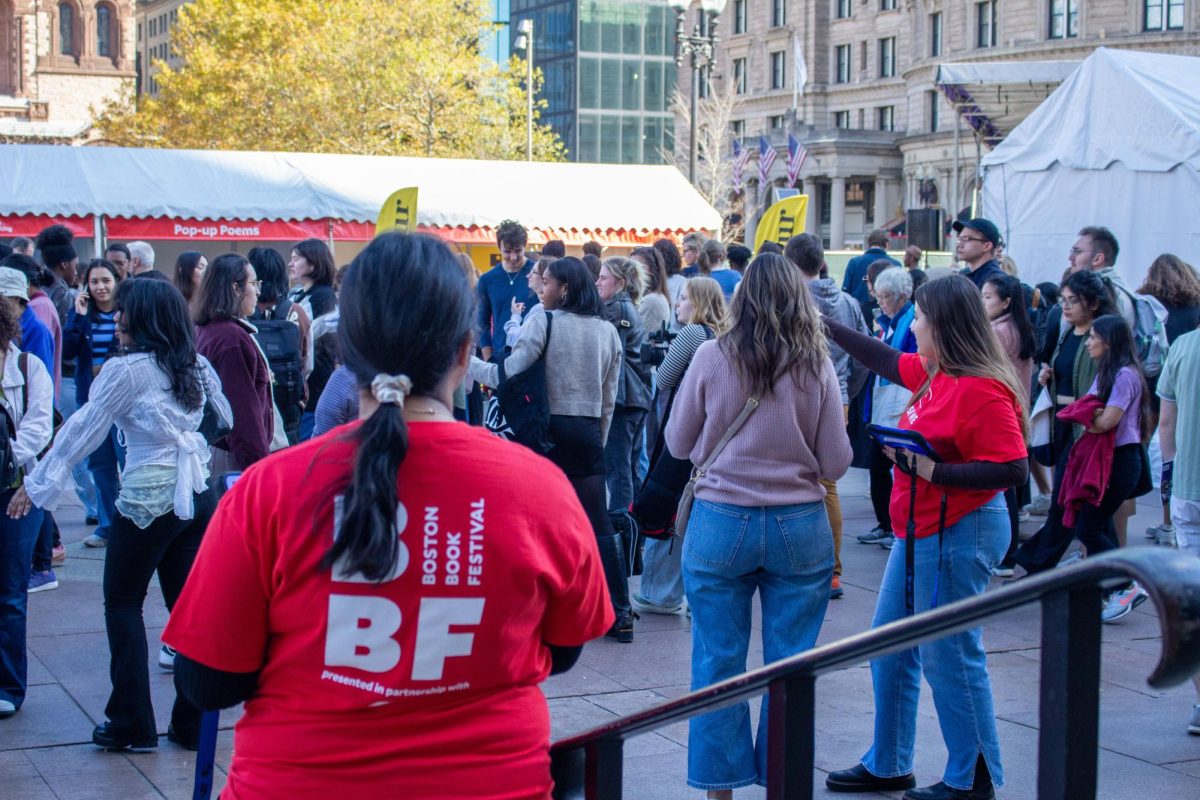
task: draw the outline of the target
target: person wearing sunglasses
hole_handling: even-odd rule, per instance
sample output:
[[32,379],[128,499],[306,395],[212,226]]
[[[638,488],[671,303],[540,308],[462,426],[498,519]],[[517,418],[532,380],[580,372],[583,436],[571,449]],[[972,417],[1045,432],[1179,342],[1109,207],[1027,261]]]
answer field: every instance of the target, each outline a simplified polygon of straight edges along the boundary
[[212,261],[205,273],[194,309],[197,351],[211,362],[219,377],[234,414],[234,423],[229,434],[212,446],[212,475],[244,470],[269,453],[274,431],[274,408],[271,391],[271,370],[265,357],[252,336],[257,331],[247,319],[256,311],[261,284],[253,267],[245,257],[237,254],[225,254]]
[[992,221],[982,218],[974,218],[966,221],[955,221],[952,226],[957,235],[956,258],[967,265],[967,269],[962,273],[981,290],[988,281],[997,277],[1003,277],[1004,273],[998,264],[998,255],[1002,242],[999,230]]

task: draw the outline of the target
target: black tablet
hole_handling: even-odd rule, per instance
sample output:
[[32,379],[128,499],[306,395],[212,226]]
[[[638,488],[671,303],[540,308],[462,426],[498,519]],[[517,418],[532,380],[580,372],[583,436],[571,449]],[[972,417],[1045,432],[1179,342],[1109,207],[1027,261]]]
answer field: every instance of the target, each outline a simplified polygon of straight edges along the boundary
[[882,446],[909,451],[928,457],[934,462],[941,463],[940,458],[920,432],[915,431],[870,424],[865,429],[870,437]]

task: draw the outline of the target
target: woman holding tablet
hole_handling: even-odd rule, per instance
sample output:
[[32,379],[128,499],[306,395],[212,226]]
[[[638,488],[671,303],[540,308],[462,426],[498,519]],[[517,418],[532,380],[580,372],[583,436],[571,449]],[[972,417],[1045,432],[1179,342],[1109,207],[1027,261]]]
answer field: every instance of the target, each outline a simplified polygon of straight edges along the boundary
[[[958,275],[927,283],[915,292],[916,309],[912,329],[918,344],[917,354],[905,354],[827,319],[832,340],[878,375],[908,387],[913,393],[897,427],[920,434],[943,463],[915,454],[905,459],[917,475],[896,471],[890,508],[897,537],[906,536],[911,506],[914,535],[914,599],[916,612],[982,593],[1009,545],[1009,526],[1002,492],[1027,478],[1027,417],[1023,399],[1027,395],[990,326],[979,291],[965,278]],[[871,662],[876,713],[874,743],[857,766],[829,774],[827,787],[838,792],[877,792],[907,789],[906,800],[994,798],[993,786],[1003,782],[992,695],[980,627]],[[941,782],[917,790],[912,772],[921,674],[930,684],[949,757]],[[905,547],[895,547],[886,566],[873,625],[879,626],[905,616]],[[988,419],[988,425],[970,424],[974,419]],[[910,490],[915,488],[915,501],[910,507]],[[894,461],[897,450],[885,448]]]

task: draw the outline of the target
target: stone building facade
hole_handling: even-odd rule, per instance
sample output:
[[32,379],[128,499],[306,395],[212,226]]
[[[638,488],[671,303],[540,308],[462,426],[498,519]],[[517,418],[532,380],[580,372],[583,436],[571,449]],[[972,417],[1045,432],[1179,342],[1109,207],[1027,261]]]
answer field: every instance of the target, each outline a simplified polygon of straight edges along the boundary
[[[820,233],[833,249],[860,244],[866,231],[899,220],[907,208],[941,207],[947,219],[971,204],[977,160],[986,150],[934,86],[937,66],[947,62],[1080,61],[1099,45],[1180,54],[1200,54],[1200,0],[865,0],[729,0],[719,20],[720,41],[710,91],[721,91],[727,81],[737,93],[732,131],[756,151],[760,134],[780,153],[770,173],[772,182],[781,184],[786,173],[788,131],[810,151],[797,184],[810,196],[807,230]],[[794,104],[797,52],[802,56],[809,78]],[[691,74],[681,69],[680,81],[685,91]],[[758,175],[755,161],[746,167],[746,177]],[[689,13],[689,24],[695,18],[697,3]]]
[[137,0],[136,23],[137,28],[136,49],[138,94],[158,95],[158,88],[155,78],[157,71],[156,62],[165,62],[174,67],[178,65],[178,60],[171,50],[171,30],[177,20],[180,7],[187,4],[188,0]]
[[69,142],[85,138],[92,122],[91,110],[126,89],[135,79],[135,55],[134,0],[0,0],[0,141]]

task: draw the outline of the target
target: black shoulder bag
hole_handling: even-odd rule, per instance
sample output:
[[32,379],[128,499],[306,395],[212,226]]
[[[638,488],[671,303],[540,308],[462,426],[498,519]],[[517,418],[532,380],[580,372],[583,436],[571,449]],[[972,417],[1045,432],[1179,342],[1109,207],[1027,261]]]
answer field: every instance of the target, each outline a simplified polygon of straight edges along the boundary
[[550,430],[550,407],[547,388],[545,363],[550,339],[553,314],[548,310],[545,314],[546,324],[546,335],[542,352],[538,359],[525,370],[515,375],[507,374],[505,370],[506,355],[498,359],[499,379],[495,392],[499,407],[513,435],[514,440],[541,454],[549,452],[555,445]]

